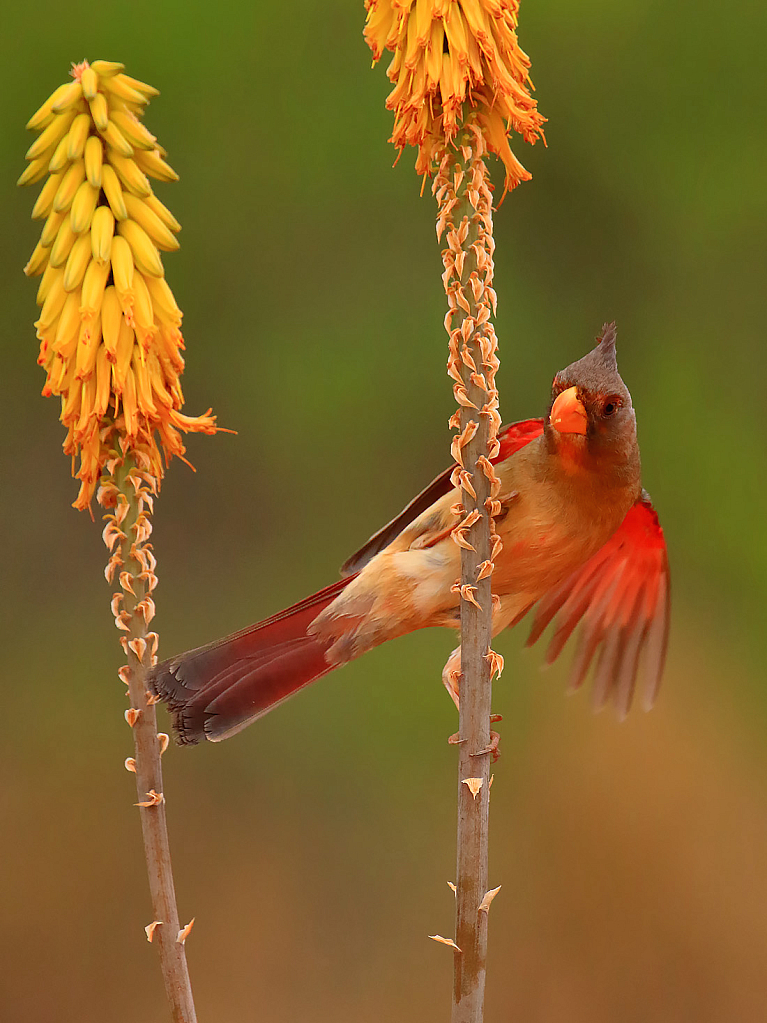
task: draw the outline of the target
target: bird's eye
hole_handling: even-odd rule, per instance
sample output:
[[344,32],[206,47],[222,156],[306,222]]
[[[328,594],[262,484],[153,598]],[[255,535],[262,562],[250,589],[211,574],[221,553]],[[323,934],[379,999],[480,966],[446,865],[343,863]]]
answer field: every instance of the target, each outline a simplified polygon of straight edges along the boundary
[[612,417],[618,410],[622,404],[621,398],[616,395],[607,398],[602,407],[602,416],[606,418]]

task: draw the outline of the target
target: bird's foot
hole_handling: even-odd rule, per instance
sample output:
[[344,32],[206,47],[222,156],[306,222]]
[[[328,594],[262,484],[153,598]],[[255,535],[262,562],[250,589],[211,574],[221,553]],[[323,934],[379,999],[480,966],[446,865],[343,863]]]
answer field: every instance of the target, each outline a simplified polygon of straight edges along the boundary
[[[491,730],[490,735],[490,742],[486,747],[469,755],[475,757],[487,755],[491,755],[493,764],[497,761],[500,755],[499,747],[500,735],[496,732]],[[468,740],[460,738],[460,733],[455,733],[448,737],[448,743],[454,745],[459,745]],[[494,714],[490,716],[490,723],[502,722],[502,715]]]

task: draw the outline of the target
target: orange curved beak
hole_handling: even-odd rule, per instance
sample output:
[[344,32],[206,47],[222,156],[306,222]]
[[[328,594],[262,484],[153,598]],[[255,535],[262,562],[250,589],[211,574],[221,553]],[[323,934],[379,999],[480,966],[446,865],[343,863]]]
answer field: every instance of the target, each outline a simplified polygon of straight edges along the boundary
[[584,406],[577,396],[577,388],[572,386],[558,395],[553,404],[550,416],[550,425],[560,433],[585,435],[587,431],[587,416]]

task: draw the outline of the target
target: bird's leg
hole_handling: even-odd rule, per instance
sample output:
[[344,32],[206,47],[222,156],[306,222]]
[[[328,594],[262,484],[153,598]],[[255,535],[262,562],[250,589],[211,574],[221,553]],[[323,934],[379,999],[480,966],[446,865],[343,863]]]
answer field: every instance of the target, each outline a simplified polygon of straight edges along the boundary
[[[443,670],[442,677],[443,682],[457,709],[459,710],[461,670],[461,649],[459,645],[450,655]],[[490,754],[494,763],[500,755],[498,748],[500,740],[499,734],[494,731],[490,731],[490,742],[487,747],[470,755],[475,757]],[[460,738],[460,733],[455,733],[448,738],[448,743],[456,745],[465,741]],[[498,714],[494,714],[490,716],[490,723],[501,722],[502,716]]]

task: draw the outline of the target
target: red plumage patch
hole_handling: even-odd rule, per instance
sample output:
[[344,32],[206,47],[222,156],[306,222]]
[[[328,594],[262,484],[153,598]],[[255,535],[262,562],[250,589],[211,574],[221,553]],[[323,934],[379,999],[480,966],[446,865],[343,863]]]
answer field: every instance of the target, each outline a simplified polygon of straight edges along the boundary
[[656,513],[647,494],[643,494],[627,514],[619,529],[595,555],[538,603],[528,645],[535,643],[549,624],[556,618],[555,629],[546,653],[546,662],[553,663],[578,624],[583,626],[571,671],[570,686],[575,689],[582,684],[594,656],[599,650],[592,699],[597,710],[612,698],[620,715],[625,716],[631,705],[640,656],[644,650],[645,706],[648,710],[655,698],[664,666],[668,634],[669,608],[669,574],[666,544]]

